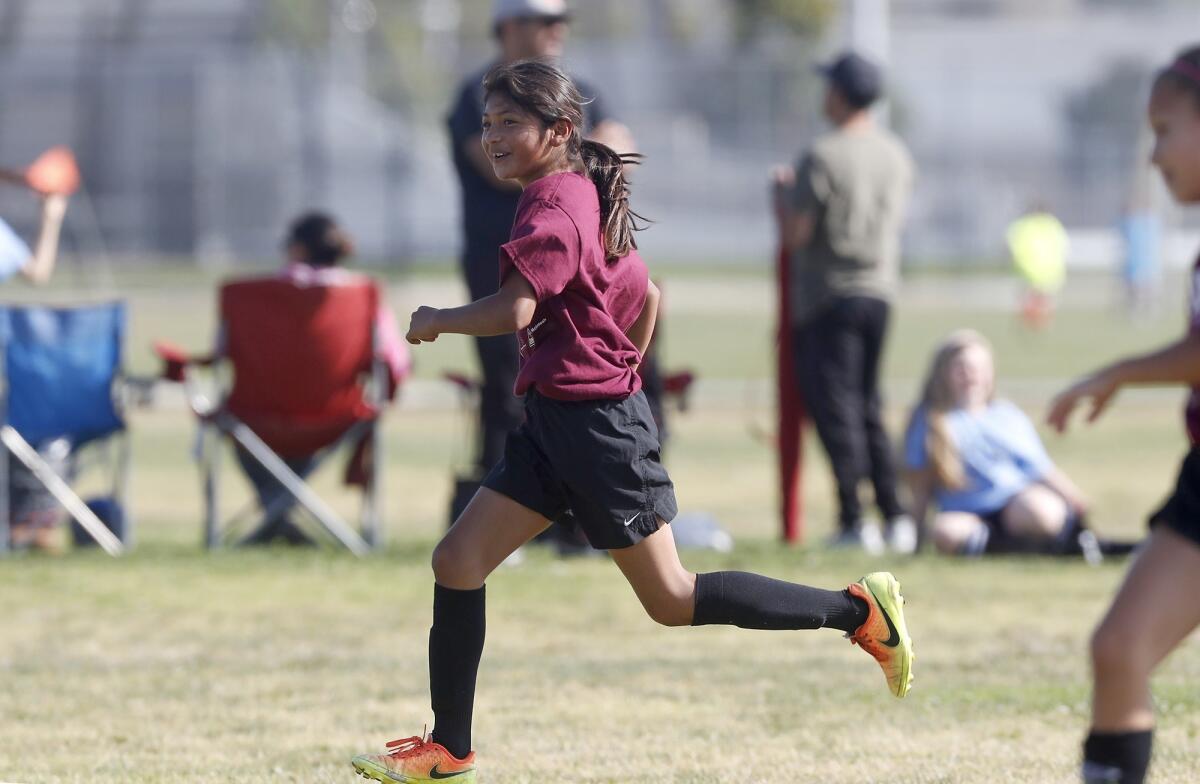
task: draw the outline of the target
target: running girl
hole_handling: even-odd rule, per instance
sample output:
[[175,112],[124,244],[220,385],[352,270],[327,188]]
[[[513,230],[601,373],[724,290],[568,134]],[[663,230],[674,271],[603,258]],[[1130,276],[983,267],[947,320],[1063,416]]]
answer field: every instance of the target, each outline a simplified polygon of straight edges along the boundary
[[658,435],[636,371],[653,331],[659,295],[635,249],[633,232],[637,227],[622,169],[629,161],[602,144],[580,139],[582,97],[559,68],[542,61],[522,61],[494,68],[484,79],[483,147],[499,178],[517,181],[523,189],[510,241],[500,248],[500,291],[466,306],[444,309],[421,307],[413,314],[407,338],[414,343],[432,341],[445,332],[481,336],[517,332],[522,362],[515,392],[524,398],[526,422],[508,438],[505,455],[433,553],[435,588],[429,656],[434,727],[431,736],[392,741],[386,754],[357,756],[352,763],[360,775],[386,782],[476,781],[471,725],[477,671],[484,641],[484,581],[507,556],[567,510],[572,510],[594,548],[608,550],[652,619],[666,626],[727,624],[756,629],[839,628],[880,662],[892,693],[904,697],[911,683],[912,644],[905,626],[898,583],[890,573],[872,573],[842,591],[827,591],[736,571],[694,575],[681,566],[667,523],[677,514],[673,485],[660,461]]
[[[1192,446],[1182,464],[1174,492],[1150,519],[1152,533],[1090,641],[1094,686],[1091,727],[1083,748],[1083,780],[1088,783],[1141,784],[1150,763],[1154,717],[1148,679],[1158,664],[1200,624],[1200,604],[1184,599],[1200,594],[1200,258],[1192,277],[1190,326],[1185,337],[1152,353],[1121,359],[1086,376],[1061,393],[1051,405],[1047,421],[1062,432],[1075,406],[1083,400],[1091,401],[1087,421],[1093,421],[1105,410],[1120,387],[1132,384],[1185,384],[1193,389],[1186,410],[1187,430]],[[1156,76],[1147,112],[1156,139],[1151,162],[1159,168],[1174,197],[1182,204],[1200,203],[1200,48],[1190,48]]]

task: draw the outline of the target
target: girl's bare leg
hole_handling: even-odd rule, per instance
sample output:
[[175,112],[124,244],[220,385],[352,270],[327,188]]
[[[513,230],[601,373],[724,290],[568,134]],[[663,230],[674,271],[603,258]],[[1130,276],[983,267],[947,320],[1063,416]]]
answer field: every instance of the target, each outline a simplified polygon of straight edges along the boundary
[[1131,567],[1110,608],[1094,633],[1091,644],[1094,684],[1093,729],[1102,732],[1129,732],[1150,730],[1154,724],[1149,682],[1152,671],[1178,644],[1200,624],[1200,605],[1190,599],[1200,593],[1200,545],[1164,526],[1155,529],[1146,546]]
[[433,569],[437,585],[458,590],[473,590],[481,587],[489,574],[512,553],[547,527],[550,523],[546,518],[502,494],[482,486],[433,552]]

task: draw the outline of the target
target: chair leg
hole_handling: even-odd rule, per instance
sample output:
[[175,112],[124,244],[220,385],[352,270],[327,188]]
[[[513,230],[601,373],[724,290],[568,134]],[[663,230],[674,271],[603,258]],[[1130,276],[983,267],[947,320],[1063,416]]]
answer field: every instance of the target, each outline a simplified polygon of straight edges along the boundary
[[371,463],[364,492],[362,527],[365,539],[372,549],[378,549],[384,545],[384,535],[381,518],[382,500],[381,494],[384,451],[379,424],[377,420],[371,427]]
[[122,542],[126,548],[132,548],[135,540],[134,529],[135,523],[131,512],[126,503],[129,493],[131,457],[131,445],[128,432],[124,432],[119,437],[118,453],[114,483],[113,494],[124,518],[124,525]]
[[8,552],[10,548],[11,524],[10,519],[9,482],[9,453],[7,449],[0,448],[0,555]]
[[220,536],[218,523],[219,509],[219,485],[221,444],[219,431],[215,427],[204,425],[202,431],[203,464],[204,468],[203,487],[205,505],[204,530],[205,547],[211,550],[219,546]]
[[356,556],[363,556],[369,552],[369,546],[354,529],[348,525],[293,471],[246,425],[231,415],[225,414],[227,421],[221,426],[228,432],[264,467],[269,470],[292,497],[315,518],[327,531]]
[[70,487],[20,435],[15,429],[7,424],[0,428],[0,440],[7,449],[22,462],[96,542],[111,556],[121,555],[124,551],[122,543],[96,516]]

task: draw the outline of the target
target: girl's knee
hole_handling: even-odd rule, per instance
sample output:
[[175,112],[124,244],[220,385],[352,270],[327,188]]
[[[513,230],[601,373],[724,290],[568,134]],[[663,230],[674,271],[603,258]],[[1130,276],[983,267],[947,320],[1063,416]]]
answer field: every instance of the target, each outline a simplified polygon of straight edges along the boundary
[[695,607],[695,575],[683,570],[676,580],[660,585],[656,589],[648,591],[642,589],[636,592],[648,616],[658,624],[670,627],[686,626],[692,623]]
[[687,626],[691,624],[694,612],[694,599],[690,596],[685,600],[679,597],[669,596],[663,596],[650,601],[643,602],[643,606],[650,618],[658,624],[669,627]]
[[939,514],[935,517],[930,531],[930,535],[936,549],[942,554],[957,554],[963,551],[967,543],[978,528],[986,524],[973,515],[952,512]]
[[460,547],[450,536],[442,539],[434,549],[431,559],[431,564],[435,580],[438,584],[448,588],[469,589],[479,587],[486,578],[486,574],[479,574],[482,570],[477,562],[478,558],[466,548]]
[[930,534],[936,550],[940,553],[950,555],[956,554],[961,551],[965,542],[965,538],[954,532],[938,529],[934,529]]
[[1061,496],[1043,485],[1031,485],[1012,501],[1010,514],[1006,509],[1005,521],[1012,534],[1045,538],[1053,537],[1061,531],[1069,514],[1069,509]]

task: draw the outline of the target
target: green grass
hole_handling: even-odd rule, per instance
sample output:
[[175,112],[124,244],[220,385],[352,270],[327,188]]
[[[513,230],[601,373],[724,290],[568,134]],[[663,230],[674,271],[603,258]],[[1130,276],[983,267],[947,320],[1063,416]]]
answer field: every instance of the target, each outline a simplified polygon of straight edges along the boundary
[[[771,421],[763,385],[771,363],[769,305],[706,300],[705,288],[668,287],[673,309],[665,332],[668,366],[694,366],[713,385],[687,414],[675,416],[668,460],[683,511],[709,511],[737,537],[730,555],[684,553],[693,570],[745,569],[828,587],[840,586],[873,568],[892,568],[903,580],[918,657],[914,692],[903,702],[890,697],[876,665],[833,632],[771,633],[724,628],[664,629],[651,624],[607,558],[557,561],[540,552],[489,581],[489,637],[477,693],[476,738],[485,782],[1043,782],[1071,782],[1088,708],[1086,638],[1122,575],[1120,563],[1098,568],[1038,559],[964,562],[934,557],[880,560],[775,545],[773,455],[753,429]],[[453,468],[466,458],[462,417],[452,410],[396,411],[387,426],[389,550],[363,561],[328,551],[200,552],[200,487],[190,456],[194,425],[181,410],[135,412],[133,511],[139,522],[139,549],[121,561],[90,552],[56,557],[22,556],[0,562],[0,780],[15,782],[349,782],[348,757],[418,731],[430,717],[424,659],[432,591],[428,554],[443,525]],[[1137,329],[1100,309],[1068,308],[1053,330],[1034,339],[1014,329],[1007,313],[950,300],[899,312],[886,368],[897,430],[932,343],[956,325],[980,327],[994,340],[1005,386],[1035,415],[1059,380],[1120,351],[1153,344],[1179,329],[1178,308]],[[1047,442],[1053,456],[1094,500],[1096,525],[1112,535],[1138,535],[1147,510],[1167,491],[1183,448],[1176,393],[1126,394],[1102,423]],[[1189,642],[1165,664],[1154,685],[1161,717],[1154,782],[1192,782],[1200,765],[1199,651]],[[200,346],[211,331],[211,292],[192,278],[164,279],[125,288],[133,303],[131,362],[146,373],[154,367],[143,347],[152,335]],[[804,491],[810,542],[829,533],[832,493],[820,448],[810,438]],[[467,341],[450,337],[418,350],[419,376],[432,379],[445,367],[471,367]],[[394,284],[392,302],[402,312],[419,294],[454,295],[443,279]],[[354,512],[353,500],[328,477],[319,485],[341,509]],[[228,465],[228,510],[248,498],[244,485]],[[750,285],[743,275],[715,287]]]

